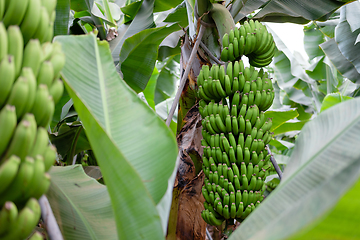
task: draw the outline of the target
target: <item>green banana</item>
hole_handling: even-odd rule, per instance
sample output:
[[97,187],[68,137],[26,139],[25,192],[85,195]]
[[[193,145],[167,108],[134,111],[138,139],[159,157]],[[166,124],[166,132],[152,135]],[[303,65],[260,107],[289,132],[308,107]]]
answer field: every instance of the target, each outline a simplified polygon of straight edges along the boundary
[[40,233],[36,231],[29,239],[30,240],[43,240],[44,236]]
[[18,210],[16,206],[13,202],[9,201],[7,201],[3,206],[0,212],[0,235],[1,237],[8,234],[10,230],[10,228],[15,222],[18,216]]
[[[38,39],[31,39],[26,45],[24,51],[23,58],[22,67],[29,67],[32,69],[34,76],[37,76],[40,68],[43,56],[42,55],[43,53],[42,48]],[[41,0],[36,0],[39,1]]]
[[28,207],[24,207],[21,211],[19,211],[18,217],[14,223],[11,226],[7,235],[2,237],[3,240],[23,239],[27,237],[26,235],[24,238],[24,236],[26,232],[28,236],[36,225],[38,223],[36,222],[35,221],[35,217],[36,218],[33,211],[29,208]]
[[28,0],[28,6],[26,11],[24,17],[23,21],[21,22],[20,29],[22,33],[24,40],[25,44],[29,42],[29,41],[33,36],[37,29],[39,24],[40,24],[40,20],[41,16],[38,11],[41,7],[41,3],[40,0]]
[[16,115],[15,108],[14,106],[7,105],[1,109],[0,114],[0,126],[4,126],[0,128],[0,137],[1,135],[0,142],[0,159],[1,161],[1,157],[11,142],[11,139],[16,128],[17,123],[17,119]]
[[[57,1],[58,0],[41,0],[41,5],[44,6],[47,11],[48,15],[51,16],[56,7]],[[52,21],[54,21],[53,19]]]
[[37,76],[37,83],[38,85],[43,84],[47,85],[48,89],[51,86],[54,78],[54,71],[52,63],[49,61],[44,61],[43,63],[42,61],[40,68],[39,67],[39,72]]
[[34,164],[34,172],[32,177],[28,185],[29,186],[24,195],[24,198],[22,199],[28,199],[28,198],[33,196],[36,188],[42,184],[43,176],[45,172],[44,158],[40,155],[38,155],[35,157]]
[[[40,23],[39,23],[35,32],[32,37],[32,38],[37,39],[39,39],[40,43],[41,43],[45,42],[46,34],[47,36],[48,27],[50,23],[50,16],[47,11],[47,9],[43,6],[41,6],[40,9],[40,13],[38,13],[40,16]],[[39,9],[38,10],[39,12]]]
[[19,168],[18,173],[14,179],[4,192],[1,194],[0,199],[0,205],[4,204],[7,201],[21,201],[25,191],[26,190],[34,172],[34,161],[31,157],[26,157],[24,161],[21,163]]
[[38,199],[44,194],[46,194],[50,186],[51,180],[51,179],[50,175],[46,172],[47,173],[44,173],[42,181],[41,179],[41,183],[38,187],[37,189],[36,187],[34,192],[32,192],[32,194],[33,198]]
[[30,112],[34,114],[37,124],[39,125],[48,114],[45,110],[44,112],[44,103],[48,103],[47,102],[49,98],[49,93],[47,85],[41,84],[37,87],[37,90],[34,104]]
[[[1,20],[0,21],[0,61],[7,55],[8,51],[8,44],[7,33],[6,28]],[[0,3],[4,1],[5,0],[1,0]],[[1,11],[0,13],[0,20],[1,18]],[[1,5],[0,7],[1,9]]]
[[2,20],[4,12],[5,12],[5,0],[0,0],[0,22]]
[[46,173],[54,164],[57,156],[57,151],[54,145],[48,145],[43,156],[44,158],[45,169]]
[[10,157],[12,155],[17,155],[23,161],[27,155],[30,149],[34,142],[35,137],[32,133],[32,127],[30,122],[25,120],[22,120],[16,128],[14,135],[12,139],[4,157],[5,159]]
[[219,36],[224,36],[226,32],[228,34],[229,34],[231,30],[235,29],[235,24],[233,19],[230,13],[227,9],[226,7],[221,4],[217,3],[213,3],[212,5],[212,9],[210,11],[210,15],[215,23]]
[[5,162],[0,165],[0,183],[1,181],[0,190],[0,194],[2,194],[12,182],[16,176],[18,171],[19,166],[21,161],[20,158],[14,155],[9,158],[10,159],[5,160]]
[[5,13],[2,20],[5,26],[16,25],[20,25],[24,17],[25,13],[27,9],[29,0],[24,0],[20,3],[17,1],[11,0],[13,1],[8,1],[8,2]]
[[[10,25],[7,30],[8,42],[8,55],[13,55],[14,59],[15,67],[15,76],[17,77],[20,73],[21,68],[23,59],[23,52],[24,44],[22,34],[20,30],[19,26],[15,25]],[[10,1],[13,2],[17,2],[15,1]],[[18,4],[16,5],[20,5],[22,4]]]
[[35,77],[31,68],[27,67],[23,67],[20,76],[26,78],[28,87],[28,91],[27,100],[24,104],[24,108],[23,111],[24,113],[29,112],[32,108],[34,104],[36,92],[37,85],[36,87],[36,81]]

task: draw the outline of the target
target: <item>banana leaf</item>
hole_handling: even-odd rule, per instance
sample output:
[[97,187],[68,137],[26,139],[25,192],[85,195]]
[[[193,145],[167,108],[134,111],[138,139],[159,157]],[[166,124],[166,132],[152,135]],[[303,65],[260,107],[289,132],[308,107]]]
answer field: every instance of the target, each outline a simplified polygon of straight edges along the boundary
[[94,34],[79,36],[62,36],[55,39],[61,43],[66,57],[66,64],[62,72],[67,90],[72,98],[77,112],[83,124],[86,134],[101,170],[110,196],[115,214],[116,223],[119,239],[163,239],[163,226],[161,222],[168,222],[159,216],[156,206],[163,198],[169,187],[169,180],[174,171],[177,152],[177,145],[174,136],[165,124],[125,83],[117,73],[112,59],[108,43],[103,41],[98,41]]
[[[241,225],[228,239],[255,239],[259,240],[272,239],[280,240],[287,239],[295,234],[303,233],[304,229],[310,230],[318,226],[319,221],[336,205],[339,200],[354,184],[360,176],[360,151],[358,147],[360,142],[360,99],[353,99],[338,104],[323,112],[316,118],[305,125],[296,141],[295,146],[287,166],[283,174],[283,178],[279,185]],[[353,226],[342,224],[344,240],[356,236],[358,240],[359,235],[354,235]],[[358,209],[351,209],[336,220],[340,221],[343,217],[347,219]],[[332,224],[326,225],[322,224],[323,229],[314,229],[326,232],[332,232]],[[334,235],[324,239],[335,239]]]

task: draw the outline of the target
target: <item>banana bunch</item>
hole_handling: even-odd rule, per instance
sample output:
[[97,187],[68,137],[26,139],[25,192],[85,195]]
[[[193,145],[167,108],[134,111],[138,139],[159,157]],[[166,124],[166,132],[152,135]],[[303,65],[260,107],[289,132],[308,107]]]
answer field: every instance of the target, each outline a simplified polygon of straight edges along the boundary
[[270,64],[275,53],[275,44],[272,36],[267,30],[265,26],[256,20],[256,21],[251,20],[249,21],[245,21],[243,25],[239,28],[235,28],[227,33],[224,34],[222,40],[222,45],[223,49],[221,53],[221,59],[224,61],[233,61],[241,58],[242,55],[246,55],[249,59],[250,66],[258,67],[262,67],[266,66]]
[[[269,79],[268,74],[261,69],[260,71],[256,71],[253,66],[248,67],[244,67],[243,60],[233,62],[229,62],[225,71],[224,65],[212,65],[211,70],[208,65],[204,65],[197,78],[199,97],[208,102],[214,101],[217,102],[228,96],[236,95],[234,105],[242,104],[239,106],[242,108],[244,104],[251,106],[255,104],[258,108],[258,111],[265,111],[270,107],[274,98],[274,91],[271,79]],[[204,114],[203,118],[208,115],[208,111],[204,108]]]
[[260,203],[264,198],[263,194],[265,189],[264,181],[271,164],[270,157],[267,152],[266,146],[272,138],[270,131],[272,124],[271,119],[267,119],[263,113],[273,104],[274,92],[271,80],[263,69],[257,71],[253,66],[245,67],[241,60],[229,63],[227,67],[214,65],[210,68],[204,64],[198,76],[198,94],[201,99],[199,103],[199,111],[202,117],[202,126],[203,166],[205,177],[202,193],[205,199],[204,205],[205,209],[202,213],[203,219],[209,224],[217,226],[222,224],[223,220],[234,219],[241,221],[247,217]]
[[41,212],[40,207],[38,201],[34,198],[30,198],[26,203],[23,208],[19,209],[17,207],[13,202],[9,201],[5,203],[0,211],[0,239],[4,240],[25,239],[33,230],[37,224],[40,217]]
[[[50,176],[47,172],[54,163],[56,158],[56,148],[49,143],[47,128],[53,116],[56,104],[62,96],[64,89],[63,83],[60,79],[60,72],[65,64],[65,56],[59,43],[51,43],[53,36],[53,27],[55,15],[56,0],[24,0],[20,2],[13,0],[0,0],[0,137],[0,210],[0,239],[25,239],[32,231],[40,218],[40,208],[36,199],[46,193],[50,185]],[[39,236],[35,234],[34,239]]]
[[47,191],[50,184],[50,179],[48,174],[46,173],[54,163],[56,156],[56,149],[49,143],[47,130],[42,127],[37,127],[34,115],[31,113],[26,113],[18,125],[14,106],[6,105],[0,112],[0,125],[5,127],[0,128],[0,134],[2,137],[0,140],[0,165],[0,207],[7,201],[11,201],[18,204],[21,204],[31,197],[38,198]]
[[65,57],[61,50],[61,46],[57,43],[52,43],[48,42],[41,44],[38,39],[32,39],[24,46],[24,42],[22,34],[19,27],[15,25],[9,26],[7,30],[1,21],[0,24],[0,50],[5,50],[0,52],[0,108],[7,104],[16,107],[16,112],[18,120],[27,112],[33,113],[39,126],[47,126],[54,112],[55,104],[61,97],[64,89],[61,80],[59,79],[60,71],[63,67],[65,63]]
[[0,19],[6,27],[13,25],[16,25],[20,27],[25,43],[26,43],[31,39],[39,39],[40,43],[46,42],[50,42],[53,37],[53,26],[56,14],[55,9],[57,0],[23,0],[20,2],[16,0],[0,0]]

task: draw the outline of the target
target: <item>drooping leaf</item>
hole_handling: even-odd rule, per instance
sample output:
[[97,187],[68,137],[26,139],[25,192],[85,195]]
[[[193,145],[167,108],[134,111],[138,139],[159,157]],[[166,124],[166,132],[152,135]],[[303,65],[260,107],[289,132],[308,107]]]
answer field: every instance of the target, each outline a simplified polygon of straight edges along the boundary
[[138,1],[133,1],[129,4],[121,8],[121,10],[124,14],[125,16],[124,23],[127,23],[133,20],[138,12],[142,4],[142,1],[140,0]]
[[277,128],[287,121],[296,117],[299,115],[296,109],[273,109],[265,112],[266,119],[267,118],[271,118],[272,120],[272,126],[270,130],[272,132]]
[[321,112],[339,103],[353,98],[348,96],[343,96],[339,93],[332,93],[327,95],[326,95],[322,103],[321,110]]
[[168,15],[164,21],[165,22],[174,22],[178,23],[181,26],[185,28],[188,24],[187,11],[185,2],[183,2],[183,3],[179,5]]
[[268,2],[254,17],[266,22],[291,22],[301,24],[307,23],[311,20],[317,20],[324,21],[328,19],[332,13],[340,7],[346,3],[336,1],[328,0],[306,1],[306,2],[299,0],[290,1],[278,0],[273,0]]
[[174,136],[166,126],[164,122],[147,106],[137,96],[124,82],[117,73],[113,63],[107,42],[98,42],[93,34],[83,36],[58,37],[58,41],[61,43],[66,56],[66,65],[62,71],[68,91],[73,99],[75,108],[83,124],[84,128],[102,172],[109,191],[116,215],[118,234],[125,238],[138,239],[162,239],[162,233],[160,219],[155,207],[163,196],[168,187],[168,180],[174,169],[177,152],[176,142]]
[[[335,40],[338,45],[338,47],[340,51],[349,62],[355,67],[358,73],[360,73],[360,57],[358,53],[360,50],[360,44],[355,44],[357,37],[360,33],[360,29],[357,29],[353,32],[352,32],[349,24],[346,20],[346,8],[342,8],[341,13],[340,22],[335,29]],[[354,4],[360,4],[359,2],[355,2],[357,3],[351,3]]]
[[74,165],[65,167],[52,167],[50,171],[51,179],[51,184],[49,190],[46,195],[48,199],[55,217],[62,233],[65,239],[110,239],[118,239],[116,230],[115,219],[107,187],[99,183],[94,179],[86,175],[81,165]]
[[163,62],[158,64],[160,73],[157,79],[156,87],[155,92],[155,104],[157,104],[172,96],[174,94],[176,87],[176,83],[179,78],[179,74],[178,72],[180,67],[178,61],[175,59],[179,60],[179,55],[176,56],[178,57],[172,56],[170,57]]
[[153,12],[154,0],[143,0],[140,8],[136,15],[129,26],[121,25],[117,31],[122,33],[121,35],[110,42],[110,46],[112,54],[113,59],[116,64],[119,62],[121,49],[124,43],[127,38],[132,36],[137,33],[141,32],[142,30],[150,28],[155,27],[153,16]]
[[156,67],[155,67],[151,76],[148,82],[146,87],[143,92],[144,95],[147,102],[151,108],[155,110],[155,100],[154,102],[155,96],[155,91],[157,83],[157,78],[158,80],[159,73]]
[[324,42],[324,36],[322,32],[318,29],[316,28],[314,24],[310,24],[312,25],[306,26],[304,28],[304,46],[305,50],[308,55],[310,60],[318,56],[323,56],[324,54],[320,48],[319,47],[320,44]]
[[324,214],[327,217],[319,219],[317,224],[311,225],[300,232],[289,238],[290,240],[315,239],[359,239],[360,237],[357,224],[360,220],[360,214],[353,214],[355,209],[356,212],[360,207],[360,178],[351,188],[338,202],[334,208],[328,213]]
[[289,121],[287,122],[286,122],[281,125],[273,131],[274,133],[274,135],[278,135],[284,133],[292,131],[300,131],[307,121]]
[[321,44],[320,46],[333,65],[335,66],[342,75],[348,78],[354,82],[357,82],[359,78],[360,80],[360,75],[359,73],[351,62],[340,52],[339,47],[334,38],[333,38]]
[[170,9],[174,8],[183,2],[183,0],[175,0],[171,1],[165,0],[155,0],[154,7],[154,12],[158,12],[170,10]]
[[[299,233],[306,227],[313,228],[324,215],[335,206],[338,201],[357,180],[360,174],[360,151],[358,147],[360,140],[360,99],[353,99],[339,104],[323,112],[316,118],[304,126],[297,140],[289,162],[284,172],[282,181],[275,190],[268,197],[240,226],[228,239],[287,239],[294,234]],[[354,229],[349,229],[345,236],[350,237]]]
[[292,148],[293,146],[294,148],[294,144],[290,142],[282,140],[272,139],[269,144],[270,145],[275,147],[280,151]]
[[149,79],[153,71],[158,54],[158,49],[160,44],[164,38],[172,32],[178,29],[177,25],[173,24],[172,26],[146,29],[126,39],[120,53],[120,62],[119,62],[124,79],[131,88],[138,92],[142,91],[146,86]]

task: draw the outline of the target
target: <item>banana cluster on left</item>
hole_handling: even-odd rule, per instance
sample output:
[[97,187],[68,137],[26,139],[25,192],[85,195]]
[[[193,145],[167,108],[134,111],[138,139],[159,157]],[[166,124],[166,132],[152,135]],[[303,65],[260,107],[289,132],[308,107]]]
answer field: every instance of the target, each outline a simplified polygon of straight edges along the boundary
[[56,0],[25,0],[21,1],[11,0],[0,0],[0,150],[0,239],[9,239],[13,240],[27,238],[39,221],[41,211],[37,199],[47,192],[50,185],[50,176],[47,172],[54,163],[56,158],[56,148],[49,143],[47,128],[53,116],[56,104],[62,96],[64,87],[60,77],[60,72],[65,64],[65,56],[61,49],[61,45],[55,42],[51,43],[53,36],[53,27],[55,15]]

